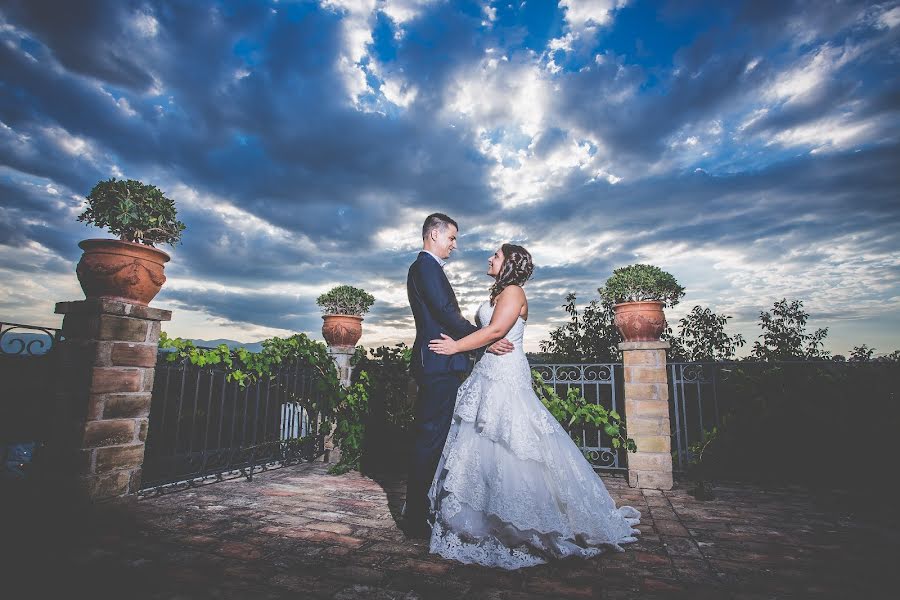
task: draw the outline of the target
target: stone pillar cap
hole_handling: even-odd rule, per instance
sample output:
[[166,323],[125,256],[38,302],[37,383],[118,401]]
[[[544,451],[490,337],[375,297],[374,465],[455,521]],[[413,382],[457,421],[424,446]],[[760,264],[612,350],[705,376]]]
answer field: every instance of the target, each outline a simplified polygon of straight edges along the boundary
[[664,341],[658,340],[656,341],[646,341],[624,342],[618,344],[618,348],[623,351],[638,350],[649,350],[670,349],[670,343]]
[[356,349],[356,346],[333,346],[327,345],[326,349],[329,354],[347,354],[351,355],[355,353]]
[[90,298],[85,300],[64,302],[58,302],[55,307],[55,314],[106,314],[158,321],[170,321],[173,313],[169,310],[159,309],[128,302],[103,298]]

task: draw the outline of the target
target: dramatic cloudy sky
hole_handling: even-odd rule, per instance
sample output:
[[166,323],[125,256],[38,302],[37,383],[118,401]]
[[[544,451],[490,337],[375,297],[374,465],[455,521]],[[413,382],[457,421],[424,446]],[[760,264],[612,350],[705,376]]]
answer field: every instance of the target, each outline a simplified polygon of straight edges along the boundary
[[755,339],[757,314],[781,297],[804,300],[813,327],[830,327],[829,349],[842,353],[863,342],[886,353],[900,346],[900,2],[843,1],[649,2],[620,0],[500,1],[383,0],[259,1],[3,0],[0,14],[0,320],[57,325],[53,302],[82,297],[74,273],[80,239],[105,235],[74,220],[94,182],[116,175],[155,184],[176,201],[187,230],[167,269],[168,282],[153,304],[175,311],[167,330],[171,335],[251,341],[300,330],[321,337],[316,295],[341,282],[364,287],[378,299],[365,324],[364,345],[412,340],[413,328],[404,288],[407,267],[420,245],[421,220],[432,211],[448,212],[461,223],[460,251],[447,267],[467,316],[486,295],[486,258],[503,240],[523,243],[539,265],[528,289],[532,316],[526,347],[531,350],[564,315],[559,307],[570,290],[589,300],[614,268],[636,262],[653,263],[673,273],[689,293],[669,315],[673,322],[697,303],[734,316],[731,330]]

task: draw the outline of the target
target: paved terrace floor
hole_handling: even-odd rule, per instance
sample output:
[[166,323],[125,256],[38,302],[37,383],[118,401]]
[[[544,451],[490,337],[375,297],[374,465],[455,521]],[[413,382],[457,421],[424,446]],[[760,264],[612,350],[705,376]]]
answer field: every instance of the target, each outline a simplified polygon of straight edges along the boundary
[[716,485],[716,500],[701,502],[690,496],[684,483],[667,493],[631,490],[620,477],[603,477],[616,502],[633,505],[643,512],[642,539],[622,553],[608,553],[587,561],[570,560],[514,572],[458,564],[428,554],[425,541],[407,541],[394,522],[405,492],[402,481],[377,481],[355,473],[330,477],[321,462],[272,470],[248,480],[232,480],[121,505],[101,505],[89,509],[55,506],[45,499],[5,503],[3,547],[13,552],[1,561],[0,597],[11,598],[236,599],[279,598],[407,600],[441,599],[526,600],[569,598],[737,598],[867,598],[898,597],[898,520],[891,510],[878,517],[833,493],[813,493],[799,489],[768,489],[742,484]]

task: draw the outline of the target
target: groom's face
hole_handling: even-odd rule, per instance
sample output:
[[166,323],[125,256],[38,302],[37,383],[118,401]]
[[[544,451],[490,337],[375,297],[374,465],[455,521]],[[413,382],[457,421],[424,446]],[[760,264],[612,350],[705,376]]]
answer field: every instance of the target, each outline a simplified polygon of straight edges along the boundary
[[436,237],[434,246],[437,254],[441,259],[448,259],[452,251],[456,249],[457,236],[458,232],[457,228],[450,223],[444,229],[438,228],[435,229]]

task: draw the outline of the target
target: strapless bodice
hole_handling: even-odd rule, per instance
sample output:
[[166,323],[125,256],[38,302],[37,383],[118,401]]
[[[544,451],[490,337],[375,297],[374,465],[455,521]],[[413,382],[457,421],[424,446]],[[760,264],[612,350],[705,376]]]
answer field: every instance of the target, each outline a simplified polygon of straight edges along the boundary
[[[519,316],[510,331],[504,336],[516,346],[516,350],[524,353],[522,345],[524,336],[525,326],[525,320]],[[494,306],[490,305],[490,301],[485,301],[479,307],[477,311],[477,322],[480,328],[486,326],[490,321],[494,311]]]

